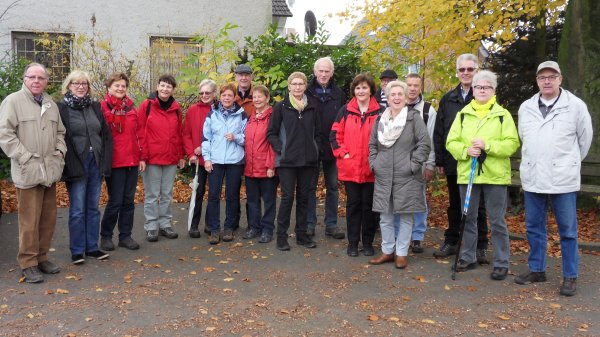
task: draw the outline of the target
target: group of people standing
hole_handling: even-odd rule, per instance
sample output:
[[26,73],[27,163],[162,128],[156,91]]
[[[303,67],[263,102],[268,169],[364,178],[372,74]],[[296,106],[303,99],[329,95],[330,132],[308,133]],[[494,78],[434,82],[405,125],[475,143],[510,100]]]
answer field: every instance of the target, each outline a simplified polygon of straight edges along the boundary
[[[540,92],[519,108],[519,131],[510,113],[496,101],[497,76],[492,72],[479,69],[477,56],[465,54],[458,56],[456,74],[461,83],[442,98],[437,112],[422,96],[422,77],[410,73],[403,82],[392,69],[385,70],[380,77],[382,88],[378,91],[373,77],[365,72],[354,77],[350,87],[351,99],[333,82],[334,65],[329,56],[318,59],[314,65],[314,76],[310,81],[303,72],[293,72],[288,78],[288,93],[271,108],[269,88],[252,83],[252,69],[243,63],[235,68],[235,82],[219,86],[208,78],[199,84],[199,101],[184,113],[172,94],[178,83],[172,75],[161,75],[155,91],[136,108],[127,94],[129,79],[124,73],[111,74],[105,82],[107,92],[102,102],[93,102],[89,74],[78,70],[69,73],[62,86],[63,99],[56,105],[44,91],[49,78],[44,66],[33,62],[25,69],[23,89],[7,97],[0,107],[0,146],[11,159],[11,168],[19,205],[19,262],[27,283],[43,282],[43,273],[52,274],[61,271],[47,256],[56,220],[55,182],[62,178],[66,182],[70,200],[69,229],[72,263],[81,265],[87,257],[104,260],[115,247],[112,234],[118,223],[118,246],[133,250],[140,246],[132,237],[134,202],[138,173],[142,173],[145,195],[144,208],[146,240],[153,243],[161,236],[175,240],[170,207],[175,174],[189,161],[199,183],[188,233],[191,238],[199,238],[203,198],[209,185],[204,228],[210,244],[232,241],[241,218],[240,189],[245,176],[247,227],[242,238],[267,243],[276,238],[276,249],[287,251],[292,208],[295,202],[295,236],[297,245],[314,249],[317,181],[322,167],[325,184],[325,235],[337,239],[348,238],[347,256],[376,255],[373,244],[378,224],[382,235],[381,254],[368,261],[376,265],[392,261],[399,270],[408,266],[408,251],[422,254],[427,215],[426,185],[437,172],[446,176],[449,200],[448,223],[444,243],[433,254],[440,258],[459,253],[457,271],[465,271],[487,263],[488,217],[494,251],[491,279],[504,280],[508,274],[510,246],[505,218],[507,186],[511,184],[511,157],[522,143],[521,179],[525,192],[526,228],[531,247],[528,272],[514,279],[519,284],[545,281],[546,203],[549,198],[556,214],[563,253],[563,295],[575,295],[577,273],[577,227],[575,201],[580,179],[579,168],[592,140],[591,120],[584,102],[560,87],[562,76],[557,63],[550,61],[540,64],[536,75]],[[346,192],[346,234],[337,226],[338,182],[343,182]],[[109,199],[101,220],[99,209],[100,187],[104,176]],[[226,217],[221,228],[220,197],[225,182]],[[461,217],[465,217],[461,249],[457,251]],[[469,190],[471,200],[466,214],[461,211]],[[281,203],[276,211],[277,185],[281,187]]]

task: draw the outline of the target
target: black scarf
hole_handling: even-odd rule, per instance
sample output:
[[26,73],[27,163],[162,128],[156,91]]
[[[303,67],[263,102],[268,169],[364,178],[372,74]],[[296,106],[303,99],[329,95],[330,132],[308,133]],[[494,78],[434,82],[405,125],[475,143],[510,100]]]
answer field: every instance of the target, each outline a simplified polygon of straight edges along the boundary
[[90,94],[88,93],[83,97],[80,98],[72,94],[72,92],[68,91],[65,95],[63,99],[66,104],[73,109],[80,110],[82,110],[90,106],[92,101],[91,98]]

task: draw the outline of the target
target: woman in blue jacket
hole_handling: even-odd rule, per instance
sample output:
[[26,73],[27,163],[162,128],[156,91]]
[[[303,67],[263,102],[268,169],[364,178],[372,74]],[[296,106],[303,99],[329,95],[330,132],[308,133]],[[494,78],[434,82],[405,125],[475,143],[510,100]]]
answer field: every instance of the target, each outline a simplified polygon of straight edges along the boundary
[[226,215],[222,239],[227,242],[232,241],[234,227],[237,220],[240,203],[240,196],[241,178],[243,174],[245,161],[244,160],[245,129],[248,118],[244,110],[234,102],[236,89],[234,84],[225,84],[220,89],[220,101],[215,104],[205,121],[203,128],[202,155],[205,161],[204,167],[208,173],[208,183],[209,187],[206,220],[210,230],[209,243],[216,244],[220,242],[220,198],[223,181],[225,177],[226,201]]

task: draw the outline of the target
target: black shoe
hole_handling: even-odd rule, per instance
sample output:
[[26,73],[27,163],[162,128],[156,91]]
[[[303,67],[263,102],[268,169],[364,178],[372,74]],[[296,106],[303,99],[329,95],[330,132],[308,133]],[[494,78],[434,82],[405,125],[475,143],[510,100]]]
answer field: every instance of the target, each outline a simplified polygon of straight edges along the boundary
[[424,248],[421,245],[421,241],[419,240],[413,240],[412,245],[412,252],[418,254],[419,254],[424,252]]
[[563,277],[563,282],[560,288],[560,294],[564,296],[574,296],[576,293],[576,284],[577,278],[571,278]]
[[52,262],[47,260],[42,262],[38,263],[38,268],[42,273],[47,274],[55,274],[59,273],[61,269],[55,264]]
[[114,243],[113,243],[111,238],[107,237],[102,237],[101,240],[100,248],[103,250],[108,251],[114,251],[115,249]]
[[545,282],[547,281],[546,277],[545,272],[528,272],[528,273],[517,276],[514,280],[516,284],[525,285],[540,282]]
[[77,265],[82,264],[85,262],[84,255],[82,254],[75,254],[71,256],[71,260],[73,264]]
[[244,234],[242,238],[248,240],[248,239],[252,239],[260,236],[261,235],[261,231],[257,229],[251,228],[244,233]]
[[434,252],[433,254],[435,258],[447,257],[451,255],[455,255],[457,252],[457,245],[452,245],[448,243],[444,243],[440,248],[440,249]]
[[307,228],[306,233],[306,235],[310,237],[314,237],[315,235],[315,228]]
[[347,255],[353,257],[355,257],[359,255],[358,248],[358,242],[350,242],[347,248]]
[[287,237],[279,237],[278,235],[277,240],[276,248],[281,251],[288,251],[290,250],[290,246],[288,242]]
[[234,236],[233,231],[232,229],[224,229],[223,234],[222,240],[225,242],[229,242],[234,240]]
[[257,241],[260,243],[269,243],[272,239],[272,234],[271,234],[264,232],[261,235],[259,240]]
[[477,267],[477,263],[476,262],[470,263],[467,262],[461,259],[460,259],[457,264],[456,267],[456,272],[463,272],[474,269]]
[[177,233],[174,231],[173,231],[172,227],[167,227],[159,230],[159,235],[162,236],[166,237],[170,239],[174,239],[178,238],[178,233]]
[[136,250],[140,248],[139,244],[129,236],[121,240],[119,240],[118,246],[126,248],[130,250]]
[[486,265],[490,264],[490,263],[487,257],[487,250],[485,249],[476,249],[476,256],[477,262],[481,265]]
[[296,243],[305,247],[306,248],[316,248],[317,245],[316,244],[313,240],[304,233],[305,234],[298,234],[297,236]]
[[375,252],[372,243],[363,243],[363,255],[366,256],[374,256]]
[[99,250],[95,250],[97,251],[87,252],[85,254],[86,256],[95,258],[95,259],[99,260],[103,260],[108,258],[109,256],[109,254]]
[[200,232],[197,226],[192,225],[189,231],[188,232],[190,238],[200,238],[201,236]]
[[325,235],[328,236],[332,237],[332,238],[340,240],[345,238],[345,233],[341,231],[336,227],[333,228],[325,230]]
[[494,267],[492,272],[490,276],[492,280],[504,280],[506,277],[508,272],[508,268],[502,267]]
[[154,242],[158,241],[158,230],[148,230],[146,234],[146,240],[150,242]]
[[40,283],[44,281],[44,279],[43,275],[40,271],[37,266],[32,266],[34,267],[29,267],[22,270],[22,274],[25,278],[25,282],[30,283]]

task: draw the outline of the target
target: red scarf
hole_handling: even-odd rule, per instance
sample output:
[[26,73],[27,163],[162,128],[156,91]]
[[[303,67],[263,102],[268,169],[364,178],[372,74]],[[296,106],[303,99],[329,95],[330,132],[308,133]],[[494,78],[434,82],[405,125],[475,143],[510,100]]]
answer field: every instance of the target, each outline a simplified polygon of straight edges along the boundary
[[116,98],[109,93],[107,93],[104,99],[111,110],[111,115],[107,119],[108,124],[119,133],[122,133],[126,117],[127,112],[133,107],[133,101],[129,97],[125,96],[121,99]]

